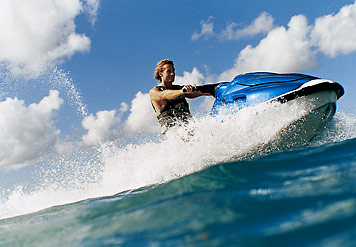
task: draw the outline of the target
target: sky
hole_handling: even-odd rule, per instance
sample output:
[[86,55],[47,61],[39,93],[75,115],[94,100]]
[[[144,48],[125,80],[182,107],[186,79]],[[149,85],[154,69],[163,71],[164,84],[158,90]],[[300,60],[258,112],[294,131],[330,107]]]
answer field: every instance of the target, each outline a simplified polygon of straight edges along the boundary
[[[127,138],[159,132],[159,127],[150,104],[148,92],[157,83],[153,76],[155,65],[161,59],[170,58],[175,62],[177,84],[200,84],[230,81],[235,75],[252,71],[299,72],[337,81],[344,86],[346,94],[338,103],[339,110],[354,114],[356,84],[356,2],[347,0],[263,0],[247,1],[235,0],[155,1],[137,0],[1,0],[0,5],[0,71],[1,81],[0,106],[0,169],[10,170],[22,168],[35,161],[44,153],[52,151],[60,153],[66,152],[73,144],[68,141],[70,135],[78,136],[80,145],[88,146],[118,138]],[[192,110],[195,114],[208,111],[212,101],[211,97],[191,102]],[[80,113],[75,116],[68,109],[74,107]]]

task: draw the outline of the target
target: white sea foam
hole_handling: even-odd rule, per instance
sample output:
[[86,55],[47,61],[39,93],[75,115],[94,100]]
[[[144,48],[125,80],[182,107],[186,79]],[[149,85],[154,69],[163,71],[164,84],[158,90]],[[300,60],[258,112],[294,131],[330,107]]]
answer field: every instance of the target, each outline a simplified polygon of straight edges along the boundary
[[345,140],[352,139],[356,138],[356,116],[354,115],[343,112],[337,112],[333,119],[326,125],[324,129],[313,141],[312,146],[318,146],[330,143],[336,142],[340,142]]

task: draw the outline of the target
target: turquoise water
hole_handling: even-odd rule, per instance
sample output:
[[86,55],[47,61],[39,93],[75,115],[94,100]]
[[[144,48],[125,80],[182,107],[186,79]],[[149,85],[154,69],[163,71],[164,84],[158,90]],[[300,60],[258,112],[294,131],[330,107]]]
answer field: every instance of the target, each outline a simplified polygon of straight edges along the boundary
[[0,246],[7,246],[343,246],[356,246],[356,138],[340,142],[280,152],[261,156],[254,159],[219,163],[194,173],[162,183],[124,192],[111,196],[85,200],[75,203],[51,207],[35,213],[0,220]]

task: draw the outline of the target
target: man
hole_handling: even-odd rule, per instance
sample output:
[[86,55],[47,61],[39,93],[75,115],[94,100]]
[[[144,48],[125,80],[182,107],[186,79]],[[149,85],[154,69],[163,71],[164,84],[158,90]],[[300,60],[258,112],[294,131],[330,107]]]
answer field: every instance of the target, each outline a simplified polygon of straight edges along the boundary
[[189,109],[189,105],[186,100],[186,98],[194,98],[202,96],[214,96],[215,89],[218,84],[201,86],[189,85],[182,86],[178,85],[173,85],[175,78],[175,70],[173,60],[165,59],[157,63],[154,79],[158,79],[159,85],[151,89],[149,93],[156,116],[161,126],[161,132],[166,133],[171,128],[175,126],[181,126],[187,124],[191,116]]

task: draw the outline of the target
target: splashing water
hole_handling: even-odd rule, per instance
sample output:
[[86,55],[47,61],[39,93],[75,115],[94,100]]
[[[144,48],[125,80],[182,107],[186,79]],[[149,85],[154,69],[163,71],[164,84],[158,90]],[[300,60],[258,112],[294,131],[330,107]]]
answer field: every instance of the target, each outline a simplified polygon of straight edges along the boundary
[[83,100],[79,90],[76,88],[69,74],[57,67],[55,67],[51,72],[49,81],[50,85],[57,87],[62,87],[67,93],[67,95],[73,105],[77,107],[77,111],[84,117],[88,115],[88,112],[87,107]]
[[[172,133],[167,136],[144,142],[137,141],[136,143],[123,146],[119,143],[104,143],[95,148],[78,147],[71,154],[42,161],[41,172],[36,173],[36,184],[27,187],[21,186],[2,192],[0,206],[0,219],[29,213],[53,206],[70,203],[90,198],[106,196],[154,184],[163,183],[201,170],[219,163],[250,157],[245,154],[257,152],[261,155],[272,151],[263,149],[264,145],[274,139],[281,129],[292,121],[301,117],[305,110],[299,105],[274,107],[274,105],[267,105],[244,109],[232,115],[227,116],[222,114],[215,117],[207,116],[194,120],[189,127],[194,130],[194,136],[189,136],[190,140],[186,142],[177,136],[182,136],[186,133]],[[324,131],[309,145],[320,145],[332,142],[345,140],[356,137],[355,127],[356,119],[339,112]],[[80,101],[80,97],[76,98]],[[278,151],[277,147],[274,151]]]

